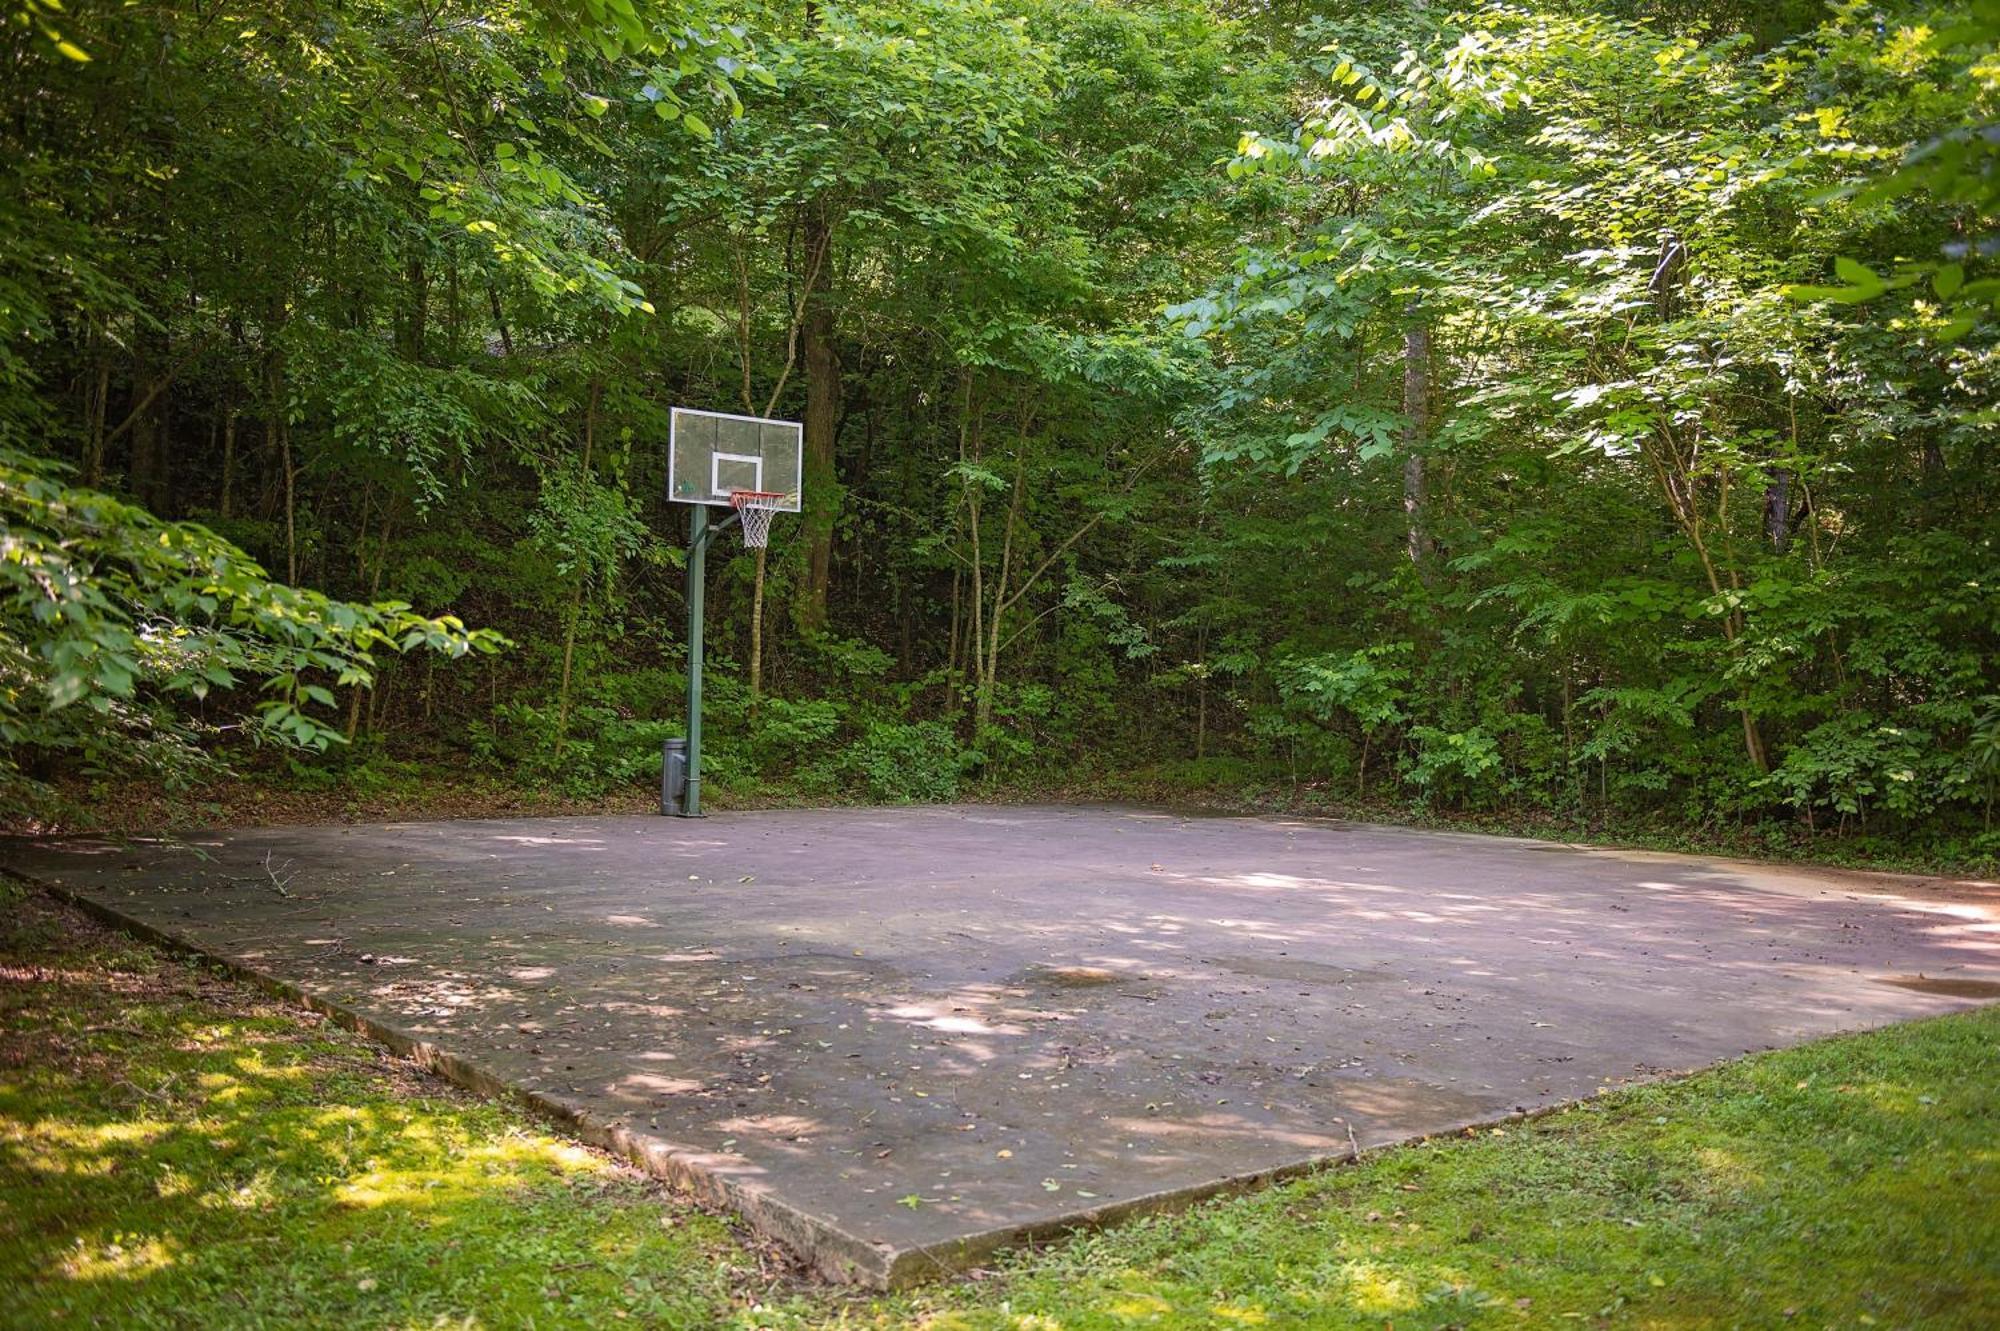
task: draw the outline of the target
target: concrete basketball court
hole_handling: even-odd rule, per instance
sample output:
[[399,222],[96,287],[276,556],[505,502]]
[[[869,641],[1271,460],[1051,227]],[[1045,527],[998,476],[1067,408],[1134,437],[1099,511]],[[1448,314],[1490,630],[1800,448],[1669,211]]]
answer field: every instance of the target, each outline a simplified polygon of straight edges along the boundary
[[1243,1186],[1372,1147],[1512,1115],[1769,1047],[1964,1007],[2000,995],[2000,891],[1989,885],[1836,873],[1299,819],[1192,817],[1133,808],[965,807],[724,813],[703,820],[615,817],[262,829],[175,845],[78,842],[8,847],[8,865],[140,928],[234,962],[483,1090],[517,1094],[644,1166],[731,1206],[829,1275],[887,1286],[974,1263],[1003,1244]]

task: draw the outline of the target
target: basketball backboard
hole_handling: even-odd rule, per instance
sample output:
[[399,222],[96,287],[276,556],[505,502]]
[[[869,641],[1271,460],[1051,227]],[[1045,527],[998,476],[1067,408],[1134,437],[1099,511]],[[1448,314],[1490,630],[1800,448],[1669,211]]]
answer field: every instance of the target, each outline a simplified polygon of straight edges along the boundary
[[686,503],[730,507],[733,493],[750,491],[782,495],[769,506],[778,511],[797,512],[801,508],[802,427],[796,422],[674,407],[670,424],[669,500]]

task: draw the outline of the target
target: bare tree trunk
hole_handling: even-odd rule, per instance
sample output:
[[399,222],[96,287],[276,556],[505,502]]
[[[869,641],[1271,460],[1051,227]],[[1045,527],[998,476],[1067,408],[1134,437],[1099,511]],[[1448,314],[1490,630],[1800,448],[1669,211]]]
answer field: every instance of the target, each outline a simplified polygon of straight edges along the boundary
[[105,340],[100,334],[92,338],[96,348],[96,372],[86,398],[86,438],[84,480],[87,486],[95,487],[102,481],[106,436],[109,386],[112,366]]
[[217,449],[221,433],[221,421],[212,410],[208,417],[209,429],[207,443],[207,449],[208,455],[213,456]]
[[1792,477],[1789,469],[1779,467],[1769,471],[1764,496],[1764,523],[1766,535],[1774,551],[1782,553],[1787,549],[1790,538],[1790,489]]
[[133,419],[129,432],[130,442],[127,488],[149,509],[155,508],[153,474],[157,449],[157,420],[149,407]]
[[732,257],[737,274],[739,316],[738,323],[739,359],[741,379],[741,397],[746,413],[755,414],[752,392],[751,297],[749,274],[749,259],[745,243],[739,239],[732,247]]
[[423,360],[427,335],[429,289],[427,271],[421,257],[412,257],[407,261],[403,294],[407,300],[397,331],[398,352],[405,358],[419,363]]
[[287,583],[295,585],[299,579],[299,564],[296,523],[296,471],[293,462],[288,423],[279,422],[280,469],[282,482],[286,541]]
[[462,319],[460,274],[458,258],[454,250],[448,257],[445,319],[447,343],[446,354],[455,360],[462,352]]
[[237,410],[232,406],[226,410],[223,431],[223,450],[219,513],[225,519],[232,516],[234,496],[237,446]]
[[1000,564],[994,584],[993,602],[979,671],[975,721],[976,732],[983,732],[989,724],[997,685],[998,662],[1002,646],[1001,631],[1009,601],[1008,588],[1016,533],[1024,502],[1027,443],[1024,436],[1019,443],[1016,461],[1016,472],[1004,531]]
[[[1697,480],[1691,464],[1692,450],[1684,458],[1682,446],[1669,426],[1661,426],[1657,440],[1641,450],[1651,464],[1663,496],[1697,556],[1713,595],[1724,596],[1724,582],[1709,541]],[[1748,759],[1758,772],[1769,771],[1768,755],[1746,693],[1739,691],[1737,705]],[[1741,610],[1731,609],[1721,617],[1721,629],[1732,653],[1740,652],[1739,643],[1744,626]],[[1741,583],[1733,566],[1729,571],[1729,583],[1732,589]],[[1717,502],[1726,512],[1726,493]]]
[[1203,627],[1197,630],[1196,658],[1202,667],[1197,679],[1197,729],[1196,756],[1198,762],[1205,757],[1208,704],[1207,629]]
[[948,642],[947,673],[956,677],[959,671],[959,653],[962,630],[962,611],[961,607],[963,570],[955,567],[953,571]]
[[362,716],[365,695],[368,691],[364,686],[357,684],[350,690],[350,698],[343,733],[347,742],[352,743],[358,733]]
[[1433,547],[1428,530],[1428,499],[1423,450],[1429,434],[1430,398],[1429,370],[1430,340],[1428,325],[1418,321],[1411,323],[1404,335],[1403,404],[1405,417],[1404,438],[1403,500],[1407,527],[1407,550],[1410,561],[1421,571],[1428,567]]
[[488,286],[489,304],[491,315],[501,342],[503,354],[511,359],[514,349],[510,331],[504,315],[497,287],[489,279]]
[[[966,649],[974,667],[976,687],[982,682],[979,678],[984,635],[984,579],[982,542],[983,486],[975,482],[968,482],[967,496],[970,538],[970,621]],[[970,377],[968,373],[966,392],[966,418],[961,430],[961,460],[979,461],[981,450],[981,422],[974,409]]]
[[559,684],[558,716],[555,743],[555,756],[560,757],[566,744],[571,691],[574,652],[581,613],[581,583],[579,582],[565,615],[565,632]]
[[1945,474],[1945,457],[1935,436],[1926,436],[1921,444],[1920,459],[1920,468],[1923,478],[1928,481],[1940,480]]
[[[134,403],[122,427],[131,433],[127,487],[148,508],[159,513],[163,506],[164,442],[162,438],[164,415],[161,399],[172,374],[167,337],[151,324],[141,324],[135,336],[135,372],[133,378]],[[115,430],[106,439],[115,438]]]
[[[393,496],[385,498],[382,513],[382,526],[371,572],[367,561],[366,518],[365,507],[360,529],[361,533],[358,543],[360,571],[368,587],[368,596],[371,601],[379,598],[381,584],[388,561],[388,554],[393,532]],[[370,690],[357,683],[351,692],[344,732],[346,740],[352,742],[358,733],[363,715],[364,695]]]
[[832,268],[831,219],[826,203],[814,200],[804,210],[803,239],[811,279],[804,293],[803,348],[807,386],[807,401],[804,421],[805,567],[798,612],[800,625],[810,631],[821,630],[826,624],[833,532],[837,515],[835,441],[840,395],[840,367],[834,344],[834,319],[828,299]]
[[916,673],[913,663],[914,657],[914,618],[910,580],[907,574],[899,571],[895,578],[895,596],[898,627],[898,662],[906,677]]
[[761,696],[761,687],[763,656],[763,634],[762,621],[766,582],[767,547],[760,546],[755,549],[755,565],[750,632],[749,687],[749,706],[751,717],[755,716]]
[[[559,685],[559,696],[555,751],[559,758],[566,743],[568,714],[570,710],[573,662],[588,573],[587,569],[579,574],[572,589],[571,601],[566,613],[563,653]],[[593,378],[587,394],[583,436],[583,448],[580,465],[585,481],[589,479],[593,455],[596,421],[602,394],[602,384]]]
[[296,475],[282,390],[281,372],[275,359],[269,369],[270,417],[270,432],[275,440],[282,492],[286,548],[287,583],[295,585],[299,580],[299,570],[296,521]]
[[176,359],[168,361],[168,337],[155,328],[141,324],[135,332],[133,403],[123,421],[116,427],[100,431],[94,450],[100,466],[110,444],[129,431],[133,432],[132,464],[128,471],[128,486],[150,507],[161,510],[171,498],[170,452],[166,440],[170,418],[168,389],[205,346],[205,338],[190,338]]

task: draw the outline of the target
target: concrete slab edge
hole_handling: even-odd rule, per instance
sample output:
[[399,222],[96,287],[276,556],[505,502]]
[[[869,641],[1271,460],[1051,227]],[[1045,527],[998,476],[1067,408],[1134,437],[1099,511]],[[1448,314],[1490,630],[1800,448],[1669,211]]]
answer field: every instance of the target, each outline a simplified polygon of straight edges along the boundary
[[1356,1159],[1353,1151],[1342,1151],[1247,1173],[1126,1199],[1043,1221],[1000,1227],[947,1242],[902,1250],[892,1260],[887,1288],[898,1289],[962,1272],[1003,1251],[1106,1227],[1152,1214],[1179,1211],[1211,1199],[1238,1195]]
[[608,1121],[561,1096],[510,1082],[461,1054],[358,1011],[344,1003],[128,915],[89,896],[9,867],[1,870],[102,923],[166,951],[193,958],[274,997],[318,1013],[459,1086],[491,1099],[521,1105],[584,1143],[603,1149],[701,1202],[731,1210],[760,1235],[780,1243],[820,1275],[838,1282],[889,1289],[902,1252],[852,1236],[830,1221],[787,1204],[765,1190],[722,1177],[687,1158],[686,1150],[668,1139]]
[[[900,1249],[863,1240],[826,1219],[791,1206],[762,1189],[721,1177],[686,1157],[685,1149],[667,1139],[608,1121],[557,1095],[511,1083],[463,1056],[252,965],[135,918],[89,896],[4,865],[0,870],[109,926],[162,949],[202,961],[273,996],[321,1014],[458,1085],[486,1097],[523,1106],[579,1140],[609,1152],[697,1200],[735,1212],[757,1234],[780,1243],[817,1274],[836,1282],[892,1291],[965,1271],[1002,1251],[1234,1195],[1358,1160],[1364,1150],[1372,1151],[1543,1117],[1581,1102],[1565,1100],[1424,1131],[1395,1135],[1264,1169],[1157,1192],[1043,1220],[1003,1226],[943,1242]],[[1673,1079],[1693,1071],[1683,1068],[1634,1079],[1633,1084]]]

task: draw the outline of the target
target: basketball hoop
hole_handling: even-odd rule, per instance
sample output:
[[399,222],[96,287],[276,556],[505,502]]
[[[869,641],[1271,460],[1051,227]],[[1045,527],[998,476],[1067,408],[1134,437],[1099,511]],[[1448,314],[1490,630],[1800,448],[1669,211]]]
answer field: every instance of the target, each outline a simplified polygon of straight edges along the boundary
[[747,548],[760,549],[767,546],[771,522],[774,514],[782,509],[787,496],[778,492],[739,490],[730,493],[730,502],[739,514],[744,544]]
[[677,797],[667,768],[663,768],[662,814],[701,817],[701,734],[706,552],[724,523],[712,522],[711,508],[732,507],[745,546],[756,551],[760,576],[774,513],[802,511],[803,429],[801,422],[676,407],[670,413],[667,436],[666,498],[672,503],[689,505],[685,587],[688,629],[686,639],[687,715],[684,772]]

